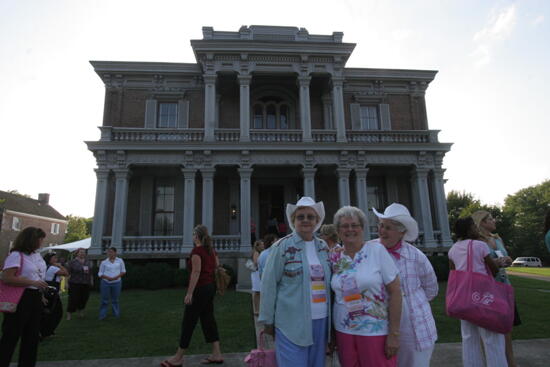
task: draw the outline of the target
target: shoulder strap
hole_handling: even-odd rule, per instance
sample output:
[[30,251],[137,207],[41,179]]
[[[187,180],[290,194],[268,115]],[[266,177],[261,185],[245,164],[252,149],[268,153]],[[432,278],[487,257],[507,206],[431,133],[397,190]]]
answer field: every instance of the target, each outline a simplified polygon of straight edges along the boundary
[[16,276],[20,276],[20,275],[22,272],[24,260],[23,253],[21,252],[19,252],[20,256],[20,266],[17,272],[16,271]]
[[470,240],[468,244],[467,255],[467,271],[470,272],[472,271],[473,265],[473,253],[472,255],[473,247],[473,240]]

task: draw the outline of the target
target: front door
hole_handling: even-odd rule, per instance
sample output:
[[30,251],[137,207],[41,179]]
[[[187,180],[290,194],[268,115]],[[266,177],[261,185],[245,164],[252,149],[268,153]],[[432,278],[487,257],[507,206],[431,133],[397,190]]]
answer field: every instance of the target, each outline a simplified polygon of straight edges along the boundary
[[284,222],[284,185],[259,185],[259,218],[258,229],[261,239],[268,233],[275,233],[279,235],[284,235],[279,232],[279,224]]

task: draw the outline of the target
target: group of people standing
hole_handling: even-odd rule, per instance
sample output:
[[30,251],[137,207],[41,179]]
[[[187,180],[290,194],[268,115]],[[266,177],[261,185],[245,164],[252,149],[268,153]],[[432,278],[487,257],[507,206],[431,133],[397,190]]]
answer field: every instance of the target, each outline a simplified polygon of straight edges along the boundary
[[322,227],[321,234],[331,245],[316,236],[325,218],[324,205],[305,196],[295,204],[288,204],[286,212],[292,233],[278,241],[271,249],[261,277],[261,302],[259,319],[264,325],[264,332],[275,336],[275,348],[278,366],[324,366],[327,348],[336,346],[341,366],[428,366],[437,334],[429,302],[437,295],[438,285],[434,270],[425,255],[409,243],[418,237],[418,226],[405,206],[393,203],[382,213],[374,211],[379,219],[379,239],[365,242],[366,214],[358,208],[350,206],[341,207],[334,216],[333,226]]
[[[63,308],[60,296],[61,277],[68,277],[68,302],[66,316],[67,321],[71,320],[74,312],[83,317],[93,282],[92,265],[84,249],[78,249],[73,259],[64,265],[60,262],[56,253],[51,252],[42,257],[39,253],[47,233],[36,227],[27,227],[20,232],[14,242],[9,255],[5,260],[2,275],[2,282],[8,286],[25,288],[14,313],[4,313],[0,343],[0,367],[8,367],[18,344],[21,340],[19,351],[19,366],[34,366],[36,362],[38,345],[41,340],[55,335],[55,331],[63,317]],[[120,279],[125,273],[123,260],[116,257],[116,249],[109,249],[108,258],[101,263],[99,274],[102,283],[100,286],[102,298],[100,310],[100,319],[105,317],[108,303],[111,299],[114,316],[119,316],[118,295],[113,289],[120,291]]]
[[[365,241],[366,214],[358,208],[350,206],[341,207],[334,216],[333,224],[321,227],[321,239],[316,234],[325,218],[323,203],[304,196],[295,204],[288,204],[286,212],[292,233],[271,246],[261,277],[261,298],[258,321],[264,324],[264,332],[275,336],[275,349],[278,366],[324,366],[327,351],[336,348],[342,367],[369,366],[429,367],[437,335],[436,327],[430,303],[438,294],[438,280],[429,259],[411,243],[417,239],[419,232],[417,223],[405,206],[395,203],[387,207],[383,213],[373,210],[378,219],[378,239]],[[512,264],[502,241],[495,233],[495,220],[488,212],[478,211],[471,217],[460,219],[455,229],[458,239],[449,252],[451,269],[464,270],[466,262],[465,244],[472,238],[475,246],[474,271],[486,272],[486,264],[498,281],[509,283],[504,268]],[[484,358],[488,367],[515,366],[510,336],[495,333],[461,320],[463,344],[463,362],[465,366],[482,366]],[[521,323],[516,308],[515,325]]]

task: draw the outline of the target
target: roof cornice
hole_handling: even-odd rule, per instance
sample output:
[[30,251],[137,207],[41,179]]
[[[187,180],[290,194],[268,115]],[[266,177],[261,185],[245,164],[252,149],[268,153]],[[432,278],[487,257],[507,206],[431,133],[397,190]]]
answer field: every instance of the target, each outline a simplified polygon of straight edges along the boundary
[[347,79],[375,79],[412,80],[416,80],[428,82],[433,81],[438,71],[430,70],[395,69],[386,69],[364,68],[344,68],[344,77]]

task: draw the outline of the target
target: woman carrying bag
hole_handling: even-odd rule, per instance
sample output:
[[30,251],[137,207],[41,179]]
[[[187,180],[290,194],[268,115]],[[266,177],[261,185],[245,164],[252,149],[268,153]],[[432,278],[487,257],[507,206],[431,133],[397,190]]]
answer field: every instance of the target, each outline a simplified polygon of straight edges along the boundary
[[2,327],[2,335],[0,339],[0,367],[8,367],[20,338],[21,340],[19,352],[18,366],[30,367],[35,366],[39,341],[40,322],[43,308],[41,290],[47,289],[48,285],[44,280],[46,265],[40,256],[36,252],[41,246],[46,235],[42,229],[34,227],[27,227],[19,233],[14,242],[11,252],[5,261],[2,275],[3,291],[7,291],[5,286],[25,288],[19,301],[15,312],[5,312]]
[[[472,217],[458,219],[455,225],[455,234],[458,240],[451,248],[448,254],[450,262],[451,273],[449,277],[446,299],[446,306],[449,316],[461,319],[462,348],[463,366],[483,366],[483,352],[481,346],[483,342],[487,367],[499,367],[508,366],[505,351],[505,343],[504,334],[489,330],[487,326],[487,316],[495,316],[480,313],[478,309],[471,312],[469,311],[479,303],[489,306],[493,303],[500,304],[499,300],[491,298],[495,295],[488,292],[471,292],[472,278],[477,278],[477,287],[484,280],[499,284],[491,278],[498,272],[498,267],[490,255],[489,250],[485,242],[479,241],[480,235]],[[512,313],[513,309],[510,309],[509,320],[503,319],[493,323],[492,327],[502,327],[509,321],[511,329]],[[483,275],[476,277],[475,273]],[[466,321],[467,317],[471,321]],[[480,324],[486,327],[478,326]]]

